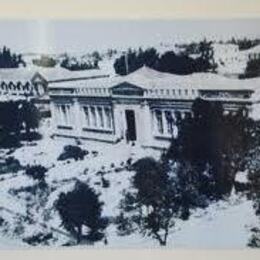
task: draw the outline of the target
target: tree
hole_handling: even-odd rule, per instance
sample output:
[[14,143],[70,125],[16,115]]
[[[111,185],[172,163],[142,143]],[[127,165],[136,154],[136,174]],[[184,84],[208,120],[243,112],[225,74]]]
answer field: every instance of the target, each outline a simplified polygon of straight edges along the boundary
[[2,50],[1,52],[0,50],[0,68],[17,68],[21,65],[26,66],[26,64],[22,59],[22,58],[21,54],[12,54],[10,50],[10,49],[5,46],[4,46]]
[[[114,67],[116,73],[120,75],[125,75],[134,71],[140,68],[144,65],[159,71],[182,75],[190,74],[196,72],[215,72],[217,65],[214,60],[214,50],[212,46],[213,42],[209,42],[205,40],[198,43],[193,43],[191,47],[186,45],[188,51],[184,51],[180,53],[176,53],[173,51],[168,51],[160,55],[155,48],[149,48],[145,50],[140,49],[138,50],[134,50],[130,49],[125,53],[115,60]],[[196,54],[197,58],[189,56],[192,49]]]
[[248,78],[259,77],[260,75],[260,57],[259,57],[255,59],[249,59],[247,63],[246,70],[245,68],[245,73],[241,75],[240,74],[240,78]]
[[[157,240],[161,246],[166,246],[170,230],[175,224],[175,219],[180,218],[184,220],[188,219],[190,213],[190,209],[199,205],[204,205],[202,202],[198,203],[198,198],[194,190],[192,185],[188,185],[189,181],[193,174],[187,173],[184,177],[184,172],[178,171],[182,174],[177,174],[175,169],[171,168],[168,164],[163,161],[158,161],[148,157],[139,160],[132,166],[136,173],[132,180],[132,188],[128,191],[124,193],[124,197],[120,204],[121,212],[117,219],[117,227],[120,235],[128,235],[136,231],[140,232],[142,235],[151,237]],[[189,175],[190,178],[184,178]]]
[[41,182],[45,180],[45,174],[47,171],[47,169],[43,166],[39,165],[36,165],[32,166],[27,166],[25,173],[28,176],[35,180],[39,180],[37,181]]
[[[148,49],[144,51],[140,48],[138,51],[130,49],[124,54],[119,57],[119,58],[115,60],[114,67],[116,73],[120,75],[125,75],[134,71],[140,68],[145,65],[152,68],[156,68],[159,57],[159,55],[155,48],[148,48]],[[126,62],[127,64],[127,69],[126,66]],[[127,70],[128,67],[128,72]]]
[[46,55],[43,55],[39,58],[41,59],[33,59],[32,61],[34,65],[44,67],[55,67],[57,63],[57,61],[53,58]]
[[[194,102],[192,109],[194,117],[183,119],[179,125],[178,133],[178,137],[174,139],[166,157],[170,159],[181,163],[185,162],[189,162],[199,177],[197,185],[200,192],[210,197],[216,198],[220,198],[224,195],[230,193],[237,171],[243,169],[244,157],[250,143],[250,133],[248,130],[251,123],[249,119],[245,117],[243,111],[238,111],[236,115],[224,115],[222,105],[217,102],[210,102],[199,99]],[[211,183],[211,189],[206,185],[201,185],[200,178],[203,178],[203,184],[206,180]]]
[[102,217],[102,207],[103,203],[99,201],[99,195],[91,188],[86,184],[81,182],[77,182],[73,190],[67,193],[61,193],[56,203],[56,208],[62,220],[62,226],[77,237],[77,242],[80,243],[82,239],[82,227],[85,226],[89,229],[87,239],[93,241],[103,238],[103,231],[106,227],[108,223],[106,218]]
[[20,110],[21,108],[22,122],[24,123],[26,132],[27,138],[30,139],[30,136],[31,130],[34,130],[38,128],[39,126],[40,118],[40,114],[37,108],[31,100],[31,102],[25,101],[21,103]]
[[30,140],[32,139],[31,132],[31,130],[36,130],[39,126],[40,119],[40,115],[38,110],[32,101],[10,101],[6,102],[2,102],[0,105],[0,129],[1,133],[0,140],[1,146],[4,142],[4,146],[17,146],[22,136],[22,132],[25,126],[27,139]]

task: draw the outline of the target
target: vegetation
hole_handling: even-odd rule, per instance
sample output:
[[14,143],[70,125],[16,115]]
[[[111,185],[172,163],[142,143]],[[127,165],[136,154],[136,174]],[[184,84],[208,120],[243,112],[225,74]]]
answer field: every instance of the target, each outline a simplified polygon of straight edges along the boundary
[[260,75],[260,56],[259,58],[253,59],[249,59],[247,63],[246,70],[245,68],[245,73],[241,75],[240,74],[240,78],[248,78],[259,77]]
[[240,39],[235,39],[234,37],[229,41],[227,42],[233,44],[238,45],[238,47],[240,51],[245,50],[247,50],[256,46],[260,44],[260,39],[250,39],[246,38]]
[[0,68],[17,68],[21,65],[25,67],[26,65],[26,64],[22,58],[22,55],[20,54],[11,53],[10,49],[5,46],[4,46],[2,50],[0,52]]
[[217,66],[214,60],[214,53],[212,45],[212,42],[208,42],[205,40],[198,44],[198,49],[196,52],[197,58],[189,57],[190,53],[189,50],[183,52],[179,54],[172,51],[168,51],[160,56],[156,49],[150,48],[144,51],[140,48],[137,52],[131,49],[124,55],[115,60],[114,67],[116,73],[121,75],[125,75],[134,71],[140,68],[145,65],[154,69],[162,72],[166,72],[183,75],[190,74],[196,72],[205,72],[212,71],[214,72]]
[[175,219],[178,218],[185,220],[187,220],[190,213],[190,209],[199,206],[203,207],[204,205],[192,185],[187,185],[191,177],[192,179],[192,173],[187,170],[184,176],[184,171],[172,174],[172,173],[163,161],[158,162],[152,158],[142,158],[133,165],[133,168],[136,173],[133,178],[132,183],[132,190],[125,192],[124,199],[120,203],[121,213],[116,221],[118,228],[119,235],[128,235],[138,230],[142,235],[151,237],[157,240],[161,246],[165,246],[167,241],[170,230],[175,224]]
[[100,54],[96,51],[95,50],[92,54],[87,57],[81,57],[81,60],[80,60],[75,57],[69,57],[67,54],[62,60],[60,66],[64,68],[72,71],[87,70],[95,69],[99,69],[99,63],[102,59]]
[[57,63],[57,61],[53,58],[46,55],[43,55],[39,58],[41,59],[34,59],[32,60],[33,64],[41,67],[55,67]]
[[58,158],[58,160],[64,161],[63,160],[73,159],[77,161],[78,160],[83,160],[85,155],[89,154],[88,153],[88,151],[81,149],[79,146],[67,145],[65,147],[64,145],[63,151]]
[[25,173],[28,176],[35,180],[38,180],[40,183],[40,181],[44,181],[45,177],[45,173],[48,171],[44,166],[38,165],[34,165],[36,166],[27,166]]
[[[250,146],[247,153],[245,157],[245,168],[248,172],[249,186],[250,190],[247,193],[249,199],[252,199],[255,212],[256,216],[260,216],[260,147],[260,122],[258,121],[253,123],[250,131],[251,135],[251,141]],[[252,235],[248,244],[248,246],[256,248],[260,248],[260,230],[259,226],[252,228]]]
[[246,111],[240,111],[235,115],[224,115],[222,105],[216,102],[209,102],[199,99],[194,102],[192,109],[193,116],[177,121],[178,127],[178,136],[172,140],[172,144],[168,151],[164,153],[159,161],[149,158],[143,158],[132,165],[132,169],[136,172],[132,181],[132,188],[124,194],[124,198],[120,203],[121,213],[117,219],[118,233],[125,236],[137,231],[144,235],[150,236],[159,241],[160,245],[166,245],[169,232],[174,225],[176,219],[188,220],[192,208],[204,208],[208,206],[210,201],[222,199],[230,195],[235,180],[235,176],[238,171],[245,171],[245,166],[247,153],[254,142],[252,139],[252,131],[253,121],[246,117]]
[[31,135],[31,131],[35,131],[38,129],[40,120],[40,115],[38,110],[32,101],[10,101],[6,102],[2,102],[0,105],[0,131],[1,135],[0,140],[0,147],[10,148],[11,147],[18,147],[21,139],[25,134],[25,137],[27,140],[31,141],[33,136]]
[[106,227],[108,223],[107,219],[102,216],[102,207],[103,203],[99,201],[99,195],[91,188],[88,185],[81,182],[77,182],[74,189],[70,192],[66,193],[61,193],[56,203],[56,208],[62,220],[62,224],[70,233],[76,237],[78,243],[80,243],[83,237],[82,226],[87,226],[88,232],[86,236],[84,236],[87,240],[93,242],[102,239],[104,235],[103,231]]
[[235,115],[224,115],[222,106],[216,102],[209,102],[198,99],[193,103],[193,116],[180,121],[178,138],[174,139],[168,152],[165,156],[166,160],[171,160],[179,162],[180,164],[189,163],[194,173],[195,182],[199,192],[206,195],[210,198],[218,199],[226,195],[230,194],[234,181],[235,175],[238,171],[244,169],[244,158],[250,146],[251,138],[250,128],[253,121],[245,117],[246,111],[240,111]]
[[7,158],[0,162],[0,176],[1,174],[12,173],[17,173],[18,171],[23,169],[23,168],[18,160],[13,157],[7,157]]

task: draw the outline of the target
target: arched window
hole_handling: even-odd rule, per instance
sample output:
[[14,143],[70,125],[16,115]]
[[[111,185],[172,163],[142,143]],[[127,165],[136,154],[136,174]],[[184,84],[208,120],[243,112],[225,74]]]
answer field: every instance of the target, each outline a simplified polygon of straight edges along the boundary
[[22,84],[19,80],[16,86],[16,88],[19,92],[21,89]]
[[27,81],[23,87],[23,91],[28,92],[30,91],[30,83],[28,82]]

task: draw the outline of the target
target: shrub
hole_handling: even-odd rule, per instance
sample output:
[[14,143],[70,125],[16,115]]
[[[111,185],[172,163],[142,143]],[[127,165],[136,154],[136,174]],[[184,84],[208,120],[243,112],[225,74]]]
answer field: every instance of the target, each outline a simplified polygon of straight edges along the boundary
[[53,234],[51,232],[46,234],[45,234],[41,232],[40,232],[37,234],[23,239],[23,241],[29,244],[29,245],[36,246],[40,244],[47,245],[49,244],[49,240],[53,239]]
[[256,58],[258,59],[249,59],[247,63],[246,70],[245,68],[245,73],[241,75],[240,74],[240,78],[250,78],[259,77],[260,75],[260,58]]
[[102,187],[105,188],[109,188],[110,186],[110,184],[109,180],[105,179],[103,176],[101,179],[102,183]]
[[0,174],[11,173],[16,173],[20,170],[23,169],[23,168],[20,163],[19,160],[18,160],[13,157],[7,157],[3,163],[0,163]]
[[69,145],[68,145],[63,148],[63,151],[58,158],[58,160],[64,161],[63,160],[73,159],[77,161],[78,160],[83,160],[85,155],[89,154],[88,153],[88,151],[84,150],[77,146]]
[[33,59],[32,61],[34,65],[42,67],[55,67],[55,66],[57,62],[54,58],[44,55],[43,55],[39,58],[41,59]]
[[61,193],[58,199],[55,204],[57,210],[62,220],[62,225],[77,238],[78,244],[82,238],[82,226],[86,226],[89,230],[87,234],[86,239],[94,241],[103,237],[103,231],[106,227],[108,223],[107,219],[102,217],[102,207],[103,203],[99,201],[99,195],[91,188],[86,184],[81,182],[77,182],[74,188],[71,192],[65,193]]
[[36,166],[27,166],[27,168],[25,172],[26,175],[34,179],[34,180],[43,181],[45,177],[45,173],[49,170],[43,166],[39,165],[34,165]]

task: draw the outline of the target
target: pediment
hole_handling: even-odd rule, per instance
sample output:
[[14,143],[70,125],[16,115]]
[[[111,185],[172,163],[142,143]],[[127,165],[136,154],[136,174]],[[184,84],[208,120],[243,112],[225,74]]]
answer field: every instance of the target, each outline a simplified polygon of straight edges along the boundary
[[144,89],[128,82],[123,82],[111,88],[112,90],[112,94],[117,95],[134,96],[143,96],[144,92]]
[[38,83],[38,82],[46,84],[47,82],[47,80],[38,72],[36,72],[33,76],[31,80],[33,83]]

